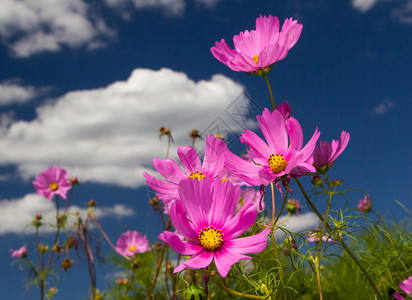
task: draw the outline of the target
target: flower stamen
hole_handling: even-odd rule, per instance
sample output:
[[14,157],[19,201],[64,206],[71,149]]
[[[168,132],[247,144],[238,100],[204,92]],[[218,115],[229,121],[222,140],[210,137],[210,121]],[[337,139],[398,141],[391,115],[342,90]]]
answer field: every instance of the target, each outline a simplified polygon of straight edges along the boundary
[[280,155],[276,153],[277,154],[271,154],[270,156],[267,160],[269,166],[274,174],[280,173],[281,172],[285,170],[287,166],[287,161],[284,159],[283,154]]
[[256,64],[258,63],[259,55],[257,54],[256,56],[255,54],[252,58]]
[[129,251],[133,252],[138,248],[134,245],[130,245],[132,246],[129,246]]
[[207,250],[212,251],[220,247],[223,242],[223,234],[219,231],[221,230],[214,229],[213,226],[209,226],[211,227],[205,227],[199,234],[199,239],[202,246],[204,248]]
[[205,178],[206,177],[203,173],[203,172],[196,171],[191,173],[190,174],[188,177],[188,178],[195,179],[195,178],[198,179],[199,182],[200,180]]
[[54,182],[49,185],[50,190],[55,191],[58,189],[58,184]]

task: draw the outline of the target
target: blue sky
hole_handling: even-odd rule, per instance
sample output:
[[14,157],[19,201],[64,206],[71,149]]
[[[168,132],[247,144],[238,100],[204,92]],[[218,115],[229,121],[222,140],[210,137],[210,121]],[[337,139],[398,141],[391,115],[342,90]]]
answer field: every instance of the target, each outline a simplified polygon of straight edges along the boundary
[[[177,146],[191,144],[187,133],[194,128],[205,134],[217,127],[222,131],[231,132],[230,149],[240,152],[240,144],[237,138],[245,126],[253,128],[258,108],[270,106],[267,88],[264,79],[232,71],[213,57],[209,48],[223,37],[231,46],[233,35],[254,27],[258,15],[277,15],[282,22],[291,16],[303,25],[302,35],[285,60],[276,63],[269,76],[276,102],[288,101],[292,107],[292,112],[301,124],[307,141],[317,126],[322,133],[320,140],[337,139],[342,129],[351,133],[351,141],[331,172],[332,177],[343,178],[348,188],[361,188],[371,194],[374,207],[381,214],[389,213],[399,220],[407,216],[393,200],[398,200],[411,210],[410,168],[412,93],[412,1],[370,0],[341,1],[309,0],[300,1],[182,0],[159,1],[123,0],[86,1],[82,0],[3,0],[0,12],[0,219],[1,266],[0,299],[33,299],[38,291],[33,289],[25,293],[22,287],[22,274],[16,265],[12,266],[8,248],[17,248],[28,240],[33,241],[33,235],[25,226],[38,211],[49,217],[53,216],[53,204],[36,196],[31,181],[40,172],[53,164],[61,165],[83,182],[75,190],[73,205],[83,209],[85,202],[95,198],[98,204],[101,223],[114,242],[124,230],[135,229],[147,234],[153,242],[160,230],[160,221],[146,202],[154,194],[145,185],[142,173],[151,170],[151,158],[166,156],[166,139],[159,140],[158,129],[161,125],[171,127],[175,141],[171,149],[171,157],[175,157]],[[85,263],[61,275],[60,299],[85,299],[87,294],[87,272]],[[100,266],[99,286],[104,288],[110,268]],[[348,207],[355,207],[362,194],[355,192],[348,195]],[[345,206],[346,202],[340,200],[335,207]],[[247,105],[253,108],[250,116],[246,110]],[[234,114],[237,109],[248,118]]]

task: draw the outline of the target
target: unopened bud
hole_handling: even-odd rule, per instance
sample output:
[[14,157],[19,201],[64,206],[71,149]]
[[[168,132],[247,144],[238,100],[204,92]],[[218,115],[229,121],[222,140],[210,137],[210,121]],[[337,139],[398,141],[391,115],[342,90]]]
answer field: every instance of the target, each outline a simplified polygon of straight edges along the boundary
[[90,207],[96,207],[97,205],[95,200],[89,200],[91,201],[87,202],[87,205]]
[[39,244],[38,249],[39,252],[43,254],[47,253],[48,249],[48,246],[47,245]]
[[149,200],[149,204],[155,208],[156,210],[160,209],[160,199],[159,201],[158,197],[154,196],[156,197],[154,197]]
[[339,186],[343,184],[343,181],[341,180],[334,180],[331,182],[331,186],[335,187]]
[[302,208],[300,204],[299,200],[293,199],[292,198],[288,200],[288,203],[286,207],[287,211],[291,214],[295,214],[300,215],[301,208]]
[[201,136],[199,134],[198,130],[194,129],[189,133],[189,136],[193,139],[200,138]]
[[59,253],[61,250],[61,245],[55,244],[52,249],[54,252]]
[[159,129],[160,134],[161,136],[166,135],[170,135],[171,133],[171,129],[167,127],[161,126]]
[[71,236],[66,240],[65,245],[67,246],[65,247],[71,248],[75,247],[76,250],[78,246],[78,243],[75,237]]
[[63,214],[59,216],[58,221],[58,226],[60,227],[64,227],[65,223],[67,219],[67,215]]
[[72,185],[76,185],[80,183],[77,177],[73,176],[71,177],[69,178],[71,179],[69,179]]
[[311,183],[314,185],[319,185],[323,182],[322,178],[318,175],[315,175],[312,179]]
[[66,257],[61,264],[62,267],[64,271],[65,271],[71,267],[73,262],[73,260],[72,260],[68,257]]

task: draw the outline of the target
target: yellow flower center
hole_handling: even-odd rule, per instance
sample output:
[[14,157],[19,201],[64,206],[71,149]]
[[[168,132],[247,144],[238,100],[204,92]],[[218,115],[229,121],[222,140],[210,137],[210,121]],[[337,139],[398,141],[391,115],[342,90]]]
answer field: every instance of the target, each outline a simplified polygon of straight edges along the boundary
[[259,55],[257,54],[256,56],[255,54],[252,58],[256,64],[258,63]]
[[54,182],[49,185],[50,190],[55,191],[58,189],[58,184]]
[[280,154],[271,154],[269,158],[267,160],[270,167],[273,173],[277,174],[278,173],[285,170],[287,166],[287,163],[283,156],[283,154],[279,155]]
[[203,172],[196,171],[191,173],[190,174],[188,177],[188,178],[195,179],[195,178],[198,179],[199,182],[200,180],[205,178],[206,177],[203,173]]
[[134,251],[136,250],[136,246],[134,245],[133,245],[129,247],[129,251],[133,252]]
[[216,249],[222,244],[223,240],[223,234],[221,234],[219,230],[214,229],[213,226],[206,228],[200,232],[199,237],[200,242],[203,248],[212,251]]

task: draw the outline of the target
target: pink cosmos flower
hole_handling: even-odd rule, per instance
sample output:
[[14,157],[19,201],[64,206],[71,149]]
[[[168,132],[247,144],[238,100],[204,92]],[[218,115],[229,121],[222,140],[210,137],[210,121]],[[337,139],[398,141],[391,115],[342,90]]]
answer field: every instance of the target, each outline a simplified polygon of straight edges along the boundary
[[227,146],[222,139],[209,135],[206,139],[206,145],[203,163],[202,165],[195,149],[191,146],[182,146],[178,148],[178,155],[184,169],[183,171],[173,159],[165,159],[153,158],[153,164],[155,168],[166,180],[161,180],[146,173],[142,175],[146,178],[147,184],[156,192],[156,196],[163,201],[165,205],[166,213],[173,202],[179,198],[179,194],[178,187],[180,182],[189,178],[194,178],[200,181],[205,178],[211,178],[212,182],[218,175],[224,171],[224,155],[227,150]]
[[36,190],[38,195],[42,195],[51,201],[53,197],[56,194],[66,200],[66,195],[68,191],[72,186],[68,178],[68,174],[65,170],[58,166],[53,165],[49,168],[38,175],[34,181],[32,182]]
[[24,246],[19,249],[17,250],[10,249],[11,255],[14,258],[22,258],[27,256],[28,251],[26,247]]
[[314,150],[320,134],[316,128],[315,132],[307,144],[302,149],[303,141],[303,134],[302,129],[298,121],[292,117],[285,121],[283,115],[277,110],[270,112],[267,108],[262,112],[262,116],[257,116],[259,126],[267,142],[265,142],[253,132],[245,129],[241,137],[241,142],[249,147],[248,151],[253,163],[248,163],[229,151],[226,152],[226,160],[225,165],[229,171],[251,185],[266,185],[273,181],[291,173],[296,168],[300,168],[308,172],[315,172],[316,170],[314,166],[307,163]]
[[237,261],[252,258],[243,254],[247,253],[257,253],[262,251],[266,248],[267,242],[266,236],[269,232],[268,228],[256,235],[240,238],[235,238],[243,233],[255,222],[257,214],[256,204],[251,202],[245,203],[239,212],[234,216],[240,195],[240,187],[232,185],[229,181],[222,182],[220,178],[214,181],[213,186],[210,177],[200,181],[194,179],[183,181],[179,184],[180,199],[172,204],[170,211],[170,216],[174,226],[188,241],[183,241],[174,233],[165,231],[159,235],[159,239],[170,245],[175,251],[191,258],[181,264],[174,269],[175,273],[188,268],[196,269],[208,267],[213,260],[220,275],[225,278],[232,265]]
[[[313,232],[308,235],[308,242],[316,243],[320,241],[320,235],[321,233],[318,227],[316,227]],[[322,240],[324,241],[333,242],[333,240],[330,236],[329,239],[326,233],[322,236]]]
[[348,143],[350,138],[350,134],[344,131],[343,130],[338,141],[332,140],[332,143],[324,141],[319,141],[319,148],[316,148],[313,154],[314,163],[315,167],[320,168],[327,166],[331,167],[339,155],[343,152],[346,147]]
[[224,39],[215,43],[215,47],[211,47],[211,51],[215,58],[226,65],[234,71],[253,72],[263,69],[267,73],[275,62],[282,60],[287,56],[288,52],[296,43],[300,36],[303,26],[295,20],[290,19],[286,19],[279,33],[280,24],[278,18],[270,16],[259,16],[256,21],[256,30],[240,32],[240,34],[233,37],[233,41],[235,49],[230,48]]
[[369,194],[366,194],[364,198],[364,199],[359,200],[359,203],[357,207],[360,211],[365,212],[369,212],[372,208],[372,206]]
[[[403,292],[407,294],[410,297],[408,298],[412,298],[412,276],[409,276],[409,277],[400,283],[399,286]],[[393,296],[397,299],[400,300],[404,300],[404,299],[399,292],[395,292]]]
[[121,234],[116,244],[116,251],[121,255],[126,256],[133,257],[135,253],[143,253],[150,250],[150,246],[149,248],[148,243],[147,237],[136,231],[128,231]]

